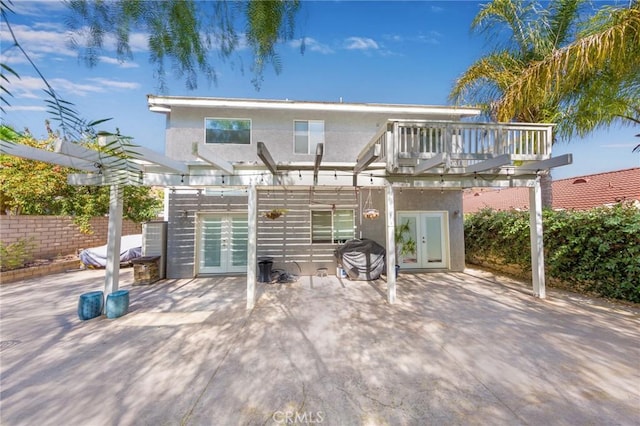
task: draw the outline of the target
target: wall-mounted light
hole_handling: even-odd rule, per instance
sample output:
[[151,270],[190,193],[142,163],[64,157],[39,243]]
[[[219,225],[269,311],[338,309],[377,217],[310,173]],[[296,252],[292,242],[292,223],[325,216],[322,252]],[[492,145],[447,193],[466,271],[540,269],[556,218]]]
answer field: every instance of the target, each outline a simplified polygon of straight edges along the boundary
[[188,210],[184,210],[182,214],[183,219],[184,218],[188,218]]

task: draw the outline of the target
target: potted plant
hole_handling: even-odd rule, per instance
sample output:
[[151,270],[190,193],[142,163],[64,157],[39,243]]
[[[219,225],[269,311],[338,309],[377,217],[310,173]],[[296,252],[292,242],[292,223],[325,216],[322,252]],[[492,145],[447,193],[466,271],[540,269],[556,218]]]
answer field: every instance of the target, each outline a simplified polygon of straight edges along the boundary
[[289,210],[285,209],[280,209],[276,208],[269,211],[263,213],[262,216],[269,219],[274,220],[285,214]]
[[416,253],[416,243],[415,239],[411,235],[411,231],[408,219],[406,222],[398,224],[395,228],[395,234],[394,236],[396,248],[396,277],[397,277],[400,266],[398,263],[400,259],[400,256],[404,256]]

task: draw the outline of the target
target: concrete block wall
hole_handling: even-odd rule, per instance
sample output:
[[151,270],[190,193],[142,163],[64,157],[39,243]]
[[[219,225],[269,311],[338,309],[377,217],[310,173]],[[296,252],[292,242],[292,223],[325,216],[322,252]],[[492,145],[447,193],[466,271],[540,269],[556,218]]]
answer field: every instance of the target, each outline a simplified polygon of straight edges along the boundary
[[[93,234],[83,234],[73,222],[73,217],[57,216],[44,216],[0,215],[0,240],[4,246],[22,239],[31,239],[35,243],[34,258],[39,259],[44,259],[67,255],[76,254],[79,249],[94,247],[104,245],[107,241],[108,217],[100,217],[92,218],[90,222],[93,230]],[[123,222],[122,235],[141,234],[141,225],[126,220]]]

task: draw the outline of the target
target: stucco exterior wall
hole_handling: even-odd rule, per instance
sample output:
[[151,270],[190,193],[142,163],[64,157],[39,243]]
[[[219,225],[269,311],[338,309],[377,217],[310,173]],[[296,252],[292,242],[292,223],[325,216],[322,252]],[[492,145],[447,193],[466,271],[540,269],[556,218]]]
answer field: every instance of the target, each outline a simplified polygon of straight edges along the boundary
[[[462,190],[449,190],[445,191],[435,190],[405,189],[401,190],[395,189],[394,196],[396,213],[400,211],[448,211],[448,219],[450,255],[450,271],[462,271],[465,267],[464,238],[464,229],[462,209]],[[386,227],[384,218],[386,210],[385,194],[384,189],[380,189],[372,189],[371,196],[374,207],[380,211],[380,218],[376,220],[363,220],[362,227],[362,236],[373,240],[386,247],[385,227]],[[365,186],[362,190],[362,199],[366,200],[368,190]]]
[[[293,154],[294,143],[293,134],[294,120],[323,120],[325,127],[325,141],[323,162],[354,162],[361,150],[390,118],[387,114],[357,113],[317,111],[253,111],[229,109],[221,110],[202,108],[173,107],[168,121],[166,137],[166,155],[177,160],[186,161],[197,160],[192,151],[193,142],[205,145],[205,118],[226,118],[251,119],[251,145],[219,144],[207,144],[220,158],[230,162],[242,161],[247,162],[258,162],[257,151],[257,142],[264,142],[275,161],[279,162],[294,161],[313,161],[314,155]],[[425,116],[410,116],[402,116],[403,119],[425,119]]]

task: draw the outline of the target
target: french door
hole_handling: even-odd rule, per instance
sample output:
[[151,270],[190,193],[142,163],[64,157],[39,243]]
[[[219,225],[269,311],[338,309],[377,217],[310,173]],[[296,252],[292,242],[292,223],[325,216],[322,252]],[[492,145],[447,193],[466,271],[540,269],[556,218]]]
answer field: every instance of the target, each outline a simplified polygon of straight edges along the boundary
[[447,212],[399,212],[397,215],[397,224],[409,223],[409,236],[415,241],[416,251],[417,252],[399,256],[398,263],[404,269],[447,268],[449,263],[448,227]]
[[196,274],[247,272],[247,246],[248,242],[247,233],[247,214],[239,213],[227,213],[223,214],[213,213],[199,213],[197,217],[196,240]]

